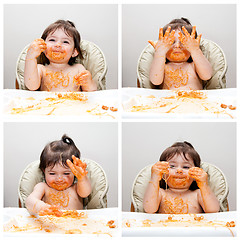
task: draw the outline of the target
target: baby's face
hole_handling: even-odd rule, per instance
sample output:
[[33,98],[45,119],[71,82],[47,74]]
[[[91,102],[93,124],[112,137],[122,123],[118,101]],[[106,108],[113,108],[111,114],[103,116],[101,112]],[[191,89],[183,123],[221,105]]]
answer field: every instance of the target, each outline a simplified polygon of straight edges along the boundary
[[167,183],[170,188],[181,189],[188,189],[192,183],[193,181],[193,179],[189,177],[188,172],[189,169],[194,166],[193,160],[189,158],[189,160],[186,160],[182,154],[177,154],[168,161],[169,165],[169,173],[167,177]]
[[48,186],[55,189],[59,191],[62,191],[72,186],[72,185],[74,181],[74,175],[71,171],[70,168],[64,166],[60,164],[55,164],[55,166],[54,167],[50,166],[46,168],[44,172],[45,174],[45,179]]
[[63,29],[58,29],[48,35],[45,41],[47,45],[47,49],[45,50],[45,54],[47,58],[48,58],[50,62],[63,63],[68,62],[71,57],[74,57],[78,55],[77,51],[74,47],[74,39],[66,34]]
[[190,55],[190,52],[185,49],[179,39],[178,40],[180,30],[176,30],[175,33],[175,40],[173,44],[169,50],[166,55],[166,58],[171,62],[185,62],[189,59]]

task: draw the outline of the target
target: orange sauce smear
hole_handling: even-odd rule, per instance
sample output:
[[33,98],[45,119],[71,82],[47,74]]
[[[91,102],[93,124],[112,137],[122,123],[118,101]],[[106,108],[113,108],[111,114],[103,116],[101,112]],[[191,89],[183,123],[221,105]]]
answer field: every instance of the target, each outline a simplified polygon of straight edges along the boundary
[[165,199],[164,202],[164,213],[169,214],[187,214],[188,212],[188,204],[183,201],[183,199],[176,197],[173,199],[173,203],[171,200]]
[[67,74],[65,75],[61,70],[60,72],[56,71],[57,72],[50,71],[46,71],[46,75],[49,79],[49,82],[48,80],[44,82],[44,83],[48,90],[49,92],[53,87],[57,88],[59,86],[57,85],[62,85],[62,87],[68,87],[70,80],[69,74]]
[[47,202],[48,204],[52,205],[56,205],[61,207],[64,208],[68,207],[69,201],[69,194],[64,192],[65,191],[50,191],[49,194],[49,198]]
[[165,74],[166,74],[168,78],[168,82],[167,80],[166,84],[169,90],[173,85],[174,88],[178,88],[182,85],[187,85],[189,78],[188,73],[183,71],[182,69],[177,69],[175,70],[166,70]]
[[54,60],[61,60],[65,58],[67,54],[66,51],[61,52],[59,51],[53,51],[53,50],[51,47],[48,51],[48,53],[49,57],[53,59]]

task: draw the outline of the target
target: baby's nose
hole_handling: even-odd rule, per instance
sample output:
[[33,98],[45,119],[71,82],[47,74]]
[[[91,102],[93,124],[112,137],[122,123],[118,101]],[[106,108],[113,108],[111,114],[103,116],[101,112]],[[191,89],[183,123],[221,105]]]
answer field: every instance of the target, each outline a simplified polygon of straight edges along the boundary
[[174,47],[179,48],[181,44],[179,40],[176,40],[174,44]]
[[182,174],[183,173],[183,169],[182,168],[178,168],[177,170],[177,174],[178,173]]

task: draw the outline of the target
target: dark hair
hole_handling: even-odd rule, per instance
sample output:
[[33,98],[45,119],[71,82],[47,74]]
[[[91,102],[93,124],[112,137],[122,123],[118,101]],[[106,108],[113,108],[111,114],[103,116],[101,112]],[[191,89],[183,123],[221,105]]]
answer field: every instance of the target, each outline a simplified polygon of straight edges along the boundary
[[54,167],[56,165],[55,164],[59,163],[63,165],[64,166],[68,167],[66,160],[68,159],[73,162],[72,158],[72,154],[73,155],[78,158],[80,158],[80,152],[78,148],[76,146],[71,138],[70,138],[65,134],[64,134],[61,139],[47,144],[43,150],[40,157],[40,163],[39,167],[42,171],[44,174],[45,169],[50,166]]
[[[81,38],[79,33],[76,28],[74,23],[68,20],[57,20],[57,21],[48,26],[44,31],[41,37],[44,41],[50,33],[54,32],[58,29],[63,29],[66,34],[71,37],[73,37],[74,43],[74,47],[77,51],[78,52],[78,56],[74,57],[71,57],[68,63],[69,65],[73,65],[76,61],[76,59],[79,55],[80,59],[83,59],[83,55],[82,51],[80,47]],[[49,60],[46,57],[44,53],[41,53],[40,58],[40,63],[45,63],[49,64]]]
[[[178,30],[182,32],[182,27],[184,26],[189,33],[190,35],[192,32],[192,27],[193,27],[190,22],[187,18],[183,18],[183,17],[179,19],[174,19],[169,23],[163,27],[163,34],[164,36],[167,29],[170,25],[171,29],[171,31],[174,30]],[[193,61],[191,57],[191,55],[187,61],[188,62],[193,62]],[[196,30],[195,37],[196,39],[197,37],[197,32]],[[166,62],[169,62],[168,58],[167,60],[166,58]]]
[[[173,30],[177,30],[182,31],[182,29],[183,25],[189,33],[190,34],[192,33],[192,29],[193,27],[190,22],[187,18],[183,18],[183,17],[179,19],[174,19],[169,23],[163,27],[163,33],[164,35],[166,31],[169,26],[171,27],[171,31]],[[195,39],[197,36],[197,31],[195,34]]]
[[[177,154],[177,155],[182,154],[186,160],[187,160],[191,159],[193,162],[195,167],[200,167],[201,161],[200,157],[196,150],[194,148],[189,142],[185,141],[183,142],[177,142],[175,143],[170,147],[164,150],[160,157],[160,160],[158,161],[167,161],[169,160]],[[194,180],[189,189],[192,190],[194,190],[198,188],[198,187],[195,181]],[[160,182],[160,187],[162,188],[166,188],[166,182],[162,179]]]

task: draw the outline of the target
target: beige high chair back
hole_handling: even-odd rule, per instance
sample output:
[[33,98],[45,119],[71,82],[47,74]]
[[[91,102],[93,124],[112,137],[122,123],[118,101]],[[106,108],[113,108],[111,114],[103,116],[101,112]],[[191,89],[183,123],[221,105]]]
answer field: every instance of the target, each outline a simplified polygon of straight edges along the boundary
[[[81,40],[81,42],[80,46],[83,52],[83,55],[84,59],[77,58],[77,63],[81,63],[87,70],[91,72],[92,78],[96,83],[97,85],[98,90],[105,90],[106,88],[106,81],[107,65],[105,57],[101,49],[95,44],[86,40]],[[30,44],[23,49],[18,58],[16,66],[16,88],[22,89],[24,90],[28,90],[24,83],[24,71],[26,54]]]
[[[108,183],[106,175],[104,171],[101,166],[94,161],[86,158],[81,158],[81,160],[87,164],[88,177],[91,183],[92,188],[92,192],[88,197],[83,199],[84,208],[90,209],[107,208],[107,201]],[[19,207],[25,207],[25,200],[33,190],[34,186],[38,183],[44,181],[44,177],[42,172],[39,168],[39,159],[29,164],[24,170],[20,178],[18,188],[19,203]]]
[[[205,39],[201,39],[200,47],[204,55],[208,60],[211,63],[213,71],[213,75],[211,79],[207,81],[203,81],[203,89],[217,89],[226,88],[226,80],[227,64],[225,55],[223,51],[217,44],[210,40]],[[153,59],[154,53],[154,48],[149,43],[144,49],[141,54],[138,60],[137,69],[137,83],[138,87],[145,88],[160,88],[154,85],[149,81],[149,74],[151,63]]]
[[[227,198],[229,191],[229,189],[227,181],[223,173],[220,169],[213,165],[205,162],[201,162],[201,168],[208,174],[208,178],[209,186],[216,196],[220,204],[220,211],[228,211],[228,203]],[[132,202],[131,207],[131,211],[140,212],[144,212],[143,205],[143,199],[147,185],[150,180],[151,176],[151,169],[152,165],[148,165],[139,172],[133,183],[131,194],[131,198]]]

